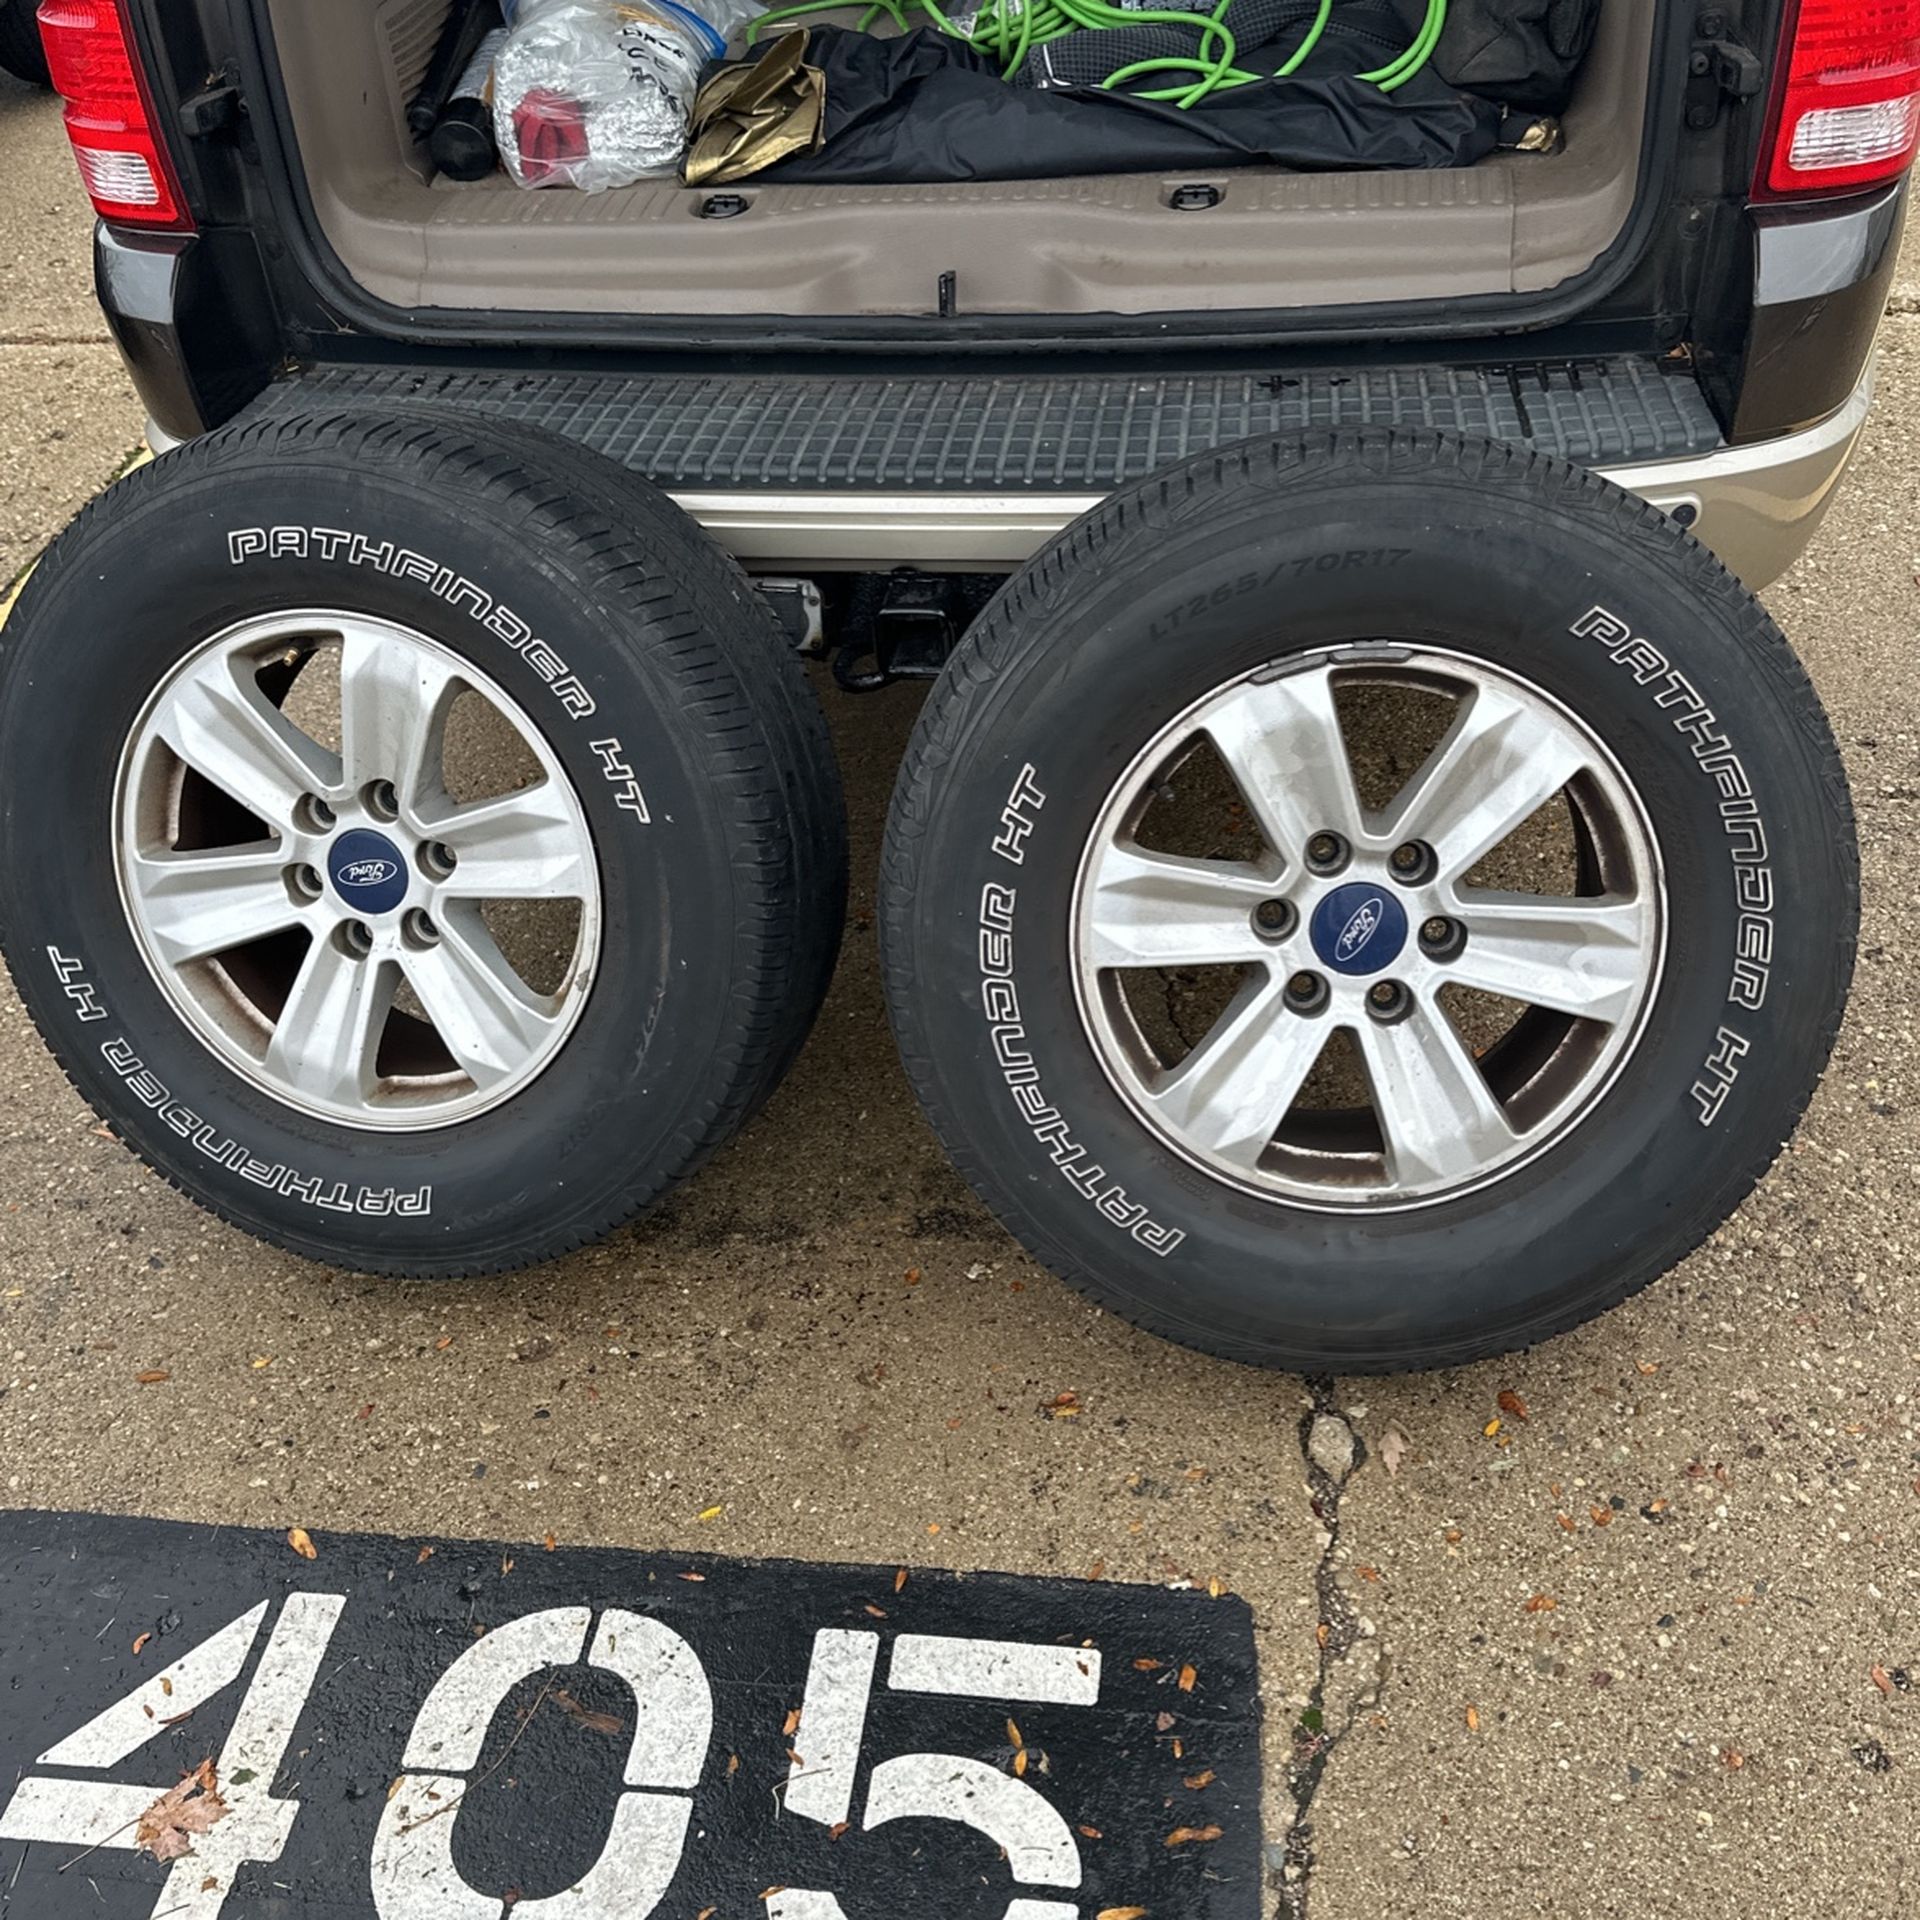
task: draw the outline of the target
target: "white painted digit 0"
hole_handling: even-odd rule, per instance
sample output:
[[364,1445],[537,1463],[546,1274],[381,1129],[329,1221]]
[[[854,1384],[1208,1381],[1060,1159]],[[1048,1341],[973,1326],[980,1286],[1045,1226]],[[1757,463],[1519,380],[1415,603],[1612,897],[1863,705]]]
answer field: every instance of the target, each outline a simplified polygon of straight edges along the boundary
[[[206,1834],[194,1836],[192,1852],[175,1862],[152,1908],[153,1920],[217,1920],[240,1865],[279,1859],[301,1803],[272,1798],[270,1790],[347,1598],[331,1594],[293,1594],[286,1600],[216,1764],[218,1787],[230,1810]],[[264,1601],[214,1634],[39,1756],[40,1765],[104,1770],[118,1765],[180,1717],[197,1710],[238,1679],[269,1609]],[[168,1787],[30,1776],[22,1780],[0,1818],[0,1838],[83,1848],[135,1848],[138,1820]]]
[[[1083,1875],[1077,1844],[1064,1818],[1031,1784],[964,1756],[917,1752],[883,1761],[873,1770],[863,1822],[866,1831],[906,1817],[946,1820],[980,1832],[1003,1850],[1015,1879],[1025,1885],[1076,1891]],[[787,1810],[833,1827],[848,1819],[880,1642],[878,1634],[826,1628],[816,1635],[786,1794]],[[1092,1650],[944,1636],[901,1635],[894,1643],[887,1684],[893,1691],[1079,1706],[1096,1705],[1100,1683],[1100,1654]],[[789,1887],[767,1897],[767,1920],[848,1920],[835,1894]],[[1014,1897],[1003,1920],[1079,1920],[1077,1902]]]
[[711,1691],[699,1659],[682,1637],[655,1620],[613,1608],[603,1613],[589,1643],[589,1608],[546,1609],[501,1626],[467,1648],[438,1680],[420,1709],[405,1750],[402,1773],[383,1811],[372,1858],[372,1892],[380,1920],[500,1920],[502,1895],[478,1893],[459,1873],[452,1854],[453,1828],[490,1725],[513,1687],[549,1667],[573,1664],[582,1658],[628,1682],[636,1703],[636,1723],[608,1838],[599,1857],[577,1883],[553,1895],[515,1903],[515,1920],[644,1920],[662,1899],[679,1866],[696,1786],[712,1739]]

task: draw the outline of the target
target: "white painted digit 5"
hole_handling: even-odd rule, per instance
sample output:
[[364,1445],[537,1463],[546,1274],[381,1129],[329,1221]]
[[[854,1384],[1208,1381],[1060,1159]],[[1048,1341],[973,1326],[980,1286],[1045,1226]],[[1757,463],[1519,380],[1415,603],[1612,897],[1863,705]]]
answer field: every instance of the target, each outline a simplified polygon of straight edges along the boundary
[[[175,1862],[151,1910],[156,1920],[217,1920],[241,1864],[280,1857],[300,1802],[273,1799],[270,1790],[347,1596],[299,1593],[288,1596],[217,1763],[217,1783],[230,1811],[194,1841],[192,1852]],[[117,1766],[177,1719],[201,1707],[238,1679],[269,1608],[264,1600],[39,1756],[38,1765],[101,1770]],[[135,1848],[138,1820],[166,1788],[29,1775],[21,1781],[0,1819],[0,1838],[80,1847]]]
[[600,1856],[577,1883],[551,1896],[516,1902],[514,1920],[645,1920],[664,1895],[678,1867],[697,1783],[712,1738],[712,1695],[699,1659],[681,1637],[657,1621],[616,1609],[606,1610],[588,1642],[588,1607],[542,1610],[497,1628],[465,1650],[433,1686],[416,1720],[403,1758],[405,1769],[383,1811],[372,1858],[372,1895],[381,1920],[499,1920],[503,1897],[477,1892],[460,1874],[451,1854],[454,1824],[493,1717],[515,1685],[548,1667],[586,1660],[628,1682],[637,1703],[637,1720],[609,1836]]
[[[1080,1887],[1082,1872],[1077,1843],[1063,1818],[1032,1785],[966,1757],[918,1752],[883,1761],[872,1772],[863,1824],[867,1831],[901,1818],[947,1819],[983,1834],[1003,1850],[1015,1879],[1025,1885],[1070,1890]],[[816,1635],[786,1794],[788,1811],[832,1827],[848,1820],[879,1648],[879,1634],[826,1628]],[[942,1636],[900,1635],[894,1643],[887,1680],[891,1690],[999,1700],[1089,1706],[1096,1703],[1100,1684],[1100,1654],[1091,1650]],[[767,1920],[847,1920],[840,1903],[831,1893],[788,1888],[767,1897]],[[1078,1920],[1078,1905],[1070,1901],[1014,1897],[1004,1920]]]

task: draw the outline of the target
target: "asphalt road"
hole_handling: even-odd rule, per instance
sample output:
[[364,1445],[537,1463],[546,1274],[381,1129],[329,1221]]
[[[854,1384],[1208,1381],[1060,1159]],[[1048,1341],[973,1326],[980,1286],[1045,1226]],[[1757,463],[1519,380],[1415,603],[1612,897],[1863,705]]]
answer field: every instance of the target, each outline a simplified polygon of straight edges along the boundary
[[[1920,1137],[1912,955],[1920,734],[1913,633],[1920,608],[1920,254],[1884,333],[1883,386],[1862,453],[1812,554],[1767,598],[1807,660],[1845,748],[1864,840],[1867,890],[1860,973],[1834,1065],[1803,1129],[1749,1204],[1686,1265],[1622,1310],[1529,1356],[1438,1376],[1336,1384],[1315,1449],[1337,1476],[1307,1483],[1301,1382],[1218,1365],[1132,1333],[1053,1281],[1006,1240],[940,1158],[890,1057],[871,943],[872,858],[910,696],[834,702],[862,862],[840,978],[806,1057],[752,1130],[655,1218],[571,1259],[515,1280],[431,1287],[371,1283],[274,1254],[207,1218],[146,1173],[77,1101],[0,982],[0,1505],[83,1508],[270,1527],[354,1528],[1159,1581],[1218,1579],[1254,1605],[1266,1703],[1268,1911],[1309,1895],[1313,1917],[1844,1913],[1868,1920],[1920,1911],[1912,1838],[1920,1803],[1919,1621]],[[136,447],[142,422],[89,298],[85,212],[50,103],[0,81],[0,582],[11,576]],[[1381,1445],[1396,1428],[1406,1453],[1390,1474]]]

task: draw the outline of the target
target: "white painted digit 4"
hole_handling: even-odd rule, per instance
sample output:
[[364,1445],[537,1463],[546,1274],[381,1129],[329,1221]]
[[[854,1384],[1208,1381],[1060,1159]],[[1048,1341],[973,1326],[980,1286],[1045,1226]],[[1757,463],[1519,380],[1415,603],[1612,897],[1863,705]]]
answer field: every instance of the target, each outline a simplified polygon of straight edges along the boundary
[[[980,1832],[1003,1849],[1015,1879],[1025,1885],[1070,1890],[1080,1887],[1082,1872],[1077,1843],[1059,1812],[1030,1784],[966,1757],[917,1752],[883,1761],[872,1774],[864,1818],[866,1831],[905,1817],[948,1820]],[[787,1810],[833,1828],[848,1820],[880,1641],[874,1632],[823,1629],[816,1637],[786,1795]],[[888,1677],[891,1691],[1091,1707],[1098,1699],[1101,1660],[1098,1651],[1002,1641],[903,1634],[894,1643]],[[767,1897],[767,1920],[848,1920],[832,1893],[787,1888]],[[1079,1907],[1072,1901],[1014,1897],[1003,1920],[1078,1920]]]
[[[249,1861],[271,1862],[280,1856],[301,1803],[272,1798],[270,1790],[347,1598],[342,1594],[293,1594],[286,1600],[217,1762],[218,1787],[230,1810],[172,1867],[151,1912],[175,1920],[217,1920],[239,1867]],[[269,1609],[264,1600],[39,1756],[37,1765],[102,1770],[120,1765],[173,1721],[203,1706],[238,1679]],[[133,1785],[33,1775],[22,1780],[0,1818],[0,1838],[79,1848],[135,1848],[138,1820],[169,1786]]]

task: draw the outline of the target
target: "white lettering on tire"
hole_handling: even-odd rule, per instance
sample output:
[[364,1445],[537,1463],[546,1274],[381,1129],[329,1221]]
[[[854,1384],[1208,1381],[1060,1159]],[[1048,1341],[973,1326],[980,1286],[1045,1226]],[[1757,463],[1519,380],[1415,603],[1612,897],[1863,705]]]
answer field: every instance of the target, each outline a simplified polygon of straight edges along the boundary
[[[1104,1219],[1160,1258],[1171,1254],[1186,1238],[1186,1231],[1154,1222],[1146,1205],[1131,1198],[1122,1183],[1108,1179],[1106,1171],[1073,1137],[1070,1123],[1049,1101],[1039,1083],[1014,978],[1014,915],[1018,897],[1017,888],[989,880],[983,887],[978,920],[978,961],[981,977],[981,1003],[993,1055],[1023,1122],[1046,1149],[1055,1167]],[[1022,769],[1008,802],[1008,811],[1014,811],[1030,796],[1037,796],[1030,765]],[[1024,843],[1015,863],[1024,862]]]
[[[236,1173],[254,1185],[325,1211],[377,1218],[431,1216],[433,1192],[431,1184],[417,1189],[377,1188],[302,1173],[286,1162],[264,1159],[175,1099],[167,1085],[154,1075],[123,1034],[101,1042],[100,1055],[138,1101],[217,1166]],[[85,964],[50,946],[46,950],[67,997],[75,1002],[77,1018],[85,1022],[108,1016],[86,976]]]

